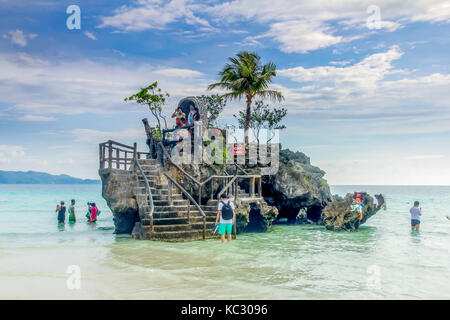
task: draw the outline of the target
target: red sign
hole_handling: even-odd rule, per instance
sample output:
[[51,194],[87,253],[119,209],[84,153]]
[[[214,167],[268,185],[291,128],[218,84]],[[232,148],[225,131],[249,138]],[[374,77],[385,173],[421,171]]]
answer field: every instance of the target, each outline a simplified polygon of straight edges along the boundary
[[241,156],[245,155],[245,147],[242,145],[235,145],[234,147],[233,145],[233,149],[232,151],[234,156]]

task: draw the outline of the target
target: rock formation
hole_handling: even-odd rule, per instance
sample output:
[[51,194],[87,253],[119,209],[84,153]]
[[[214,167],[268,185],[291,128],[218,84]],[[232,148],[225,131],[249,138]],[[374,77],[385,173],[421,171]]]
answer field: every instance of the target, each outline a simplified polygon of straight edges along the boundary
[[369,218],[378,212],[381,208],[385,206],[385,198],[381,195],[374,195],[378,201],[378,205],[374,206],[374,199],[369,195],[363,192],[364,198],[364,207],[362,220],[360,222],[360,214],[357,212],[352,212],[350,208],[352,202],[353,194],[348,193],[344,198],[339,197],[334,201],[328,204],[322,212],[321,222],[328,230],[339,231],[343,230],[350,231],[356,231],[360,225],[365,223]]
[[279,212],[279,218],[288,218],[288,223],[295,223],[300,210],[306,210],[306,219],[300,220],[301,221],[319,222],[322,210],[328,203],[332,201],[332,196],[327,181],[323,178],[326,172],[315,166],[311,165],[309,157],[300,152],[294,152],[288,149],[284,149],[280,151],[279,162],[279,170],[275,175],[269,176],[264,180],[263,187],[263,192],[264,198],[269,204],[277,207]]
[[102,196],[107,202],[107,204],[113,213],[113,217],[115,226],[115,234],[131,234],[136,221],[139,221],[138,207],[136,199],[134,195],[132,186],[134,185],[134,175],[132,172],[110,169],[100,169],[99,174],[102,180]]

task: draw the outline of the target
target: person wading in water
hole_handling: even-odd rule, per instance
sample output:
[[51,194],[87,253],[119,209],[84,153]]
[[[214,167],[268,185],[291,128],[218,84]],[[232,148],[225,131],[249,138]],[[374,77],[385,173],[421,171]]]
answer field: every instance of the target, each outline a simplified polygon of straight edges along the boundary
[[74,199],[71,200],[71,205],[70,205],[68,210],[69,214],[69,223],[74,223],[76,222],[75,207],[75,203],[76,203]]
[[57,206],[56,211],[58,213],[57,217],[59,225],[60,224],[64,224],[65,222],[65,218],[66,208],[64,204],[64,201],[62,201],[61,200],[60,205]]
[[218,207],[218,213],[216,219],[216,225],[219,224],[218,230],[218,234],[219,234],[221,238],[221,242],[224,243],[225,241],[225,234],[227,234],[228,242],[231,242],[232,236],[232,228],[235,221],[235,210],[233,202],[227,198],[225,194],[220,195],[220,201]]

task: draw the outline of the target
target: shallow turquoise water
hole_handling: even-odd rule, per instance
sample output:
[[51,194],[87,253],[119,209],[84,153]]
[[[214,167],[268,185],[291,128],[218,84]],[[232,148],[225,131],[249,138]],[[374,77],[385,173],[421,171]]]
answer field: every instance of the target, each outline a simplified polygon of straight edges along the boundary
[[[317,226],[274,226],[271,232],[239,235],[237,240],[226,246],[215,240],[180,243],[167,243],[140,241],[113,235],[113,223],[112,216],[101,196],[101,185],[0,185],[0,298],[78,299],[82,298],[169,299],[335,299],[412,299],[419,298],[450,299],[450,241],[450,221],[445,219],[450,201],[450,187],[369,187],[335,186],[332,191],[341,195],[357,190],[387,194],[388,209],[371,218],[358,232],[331,232]],[[57,228],[54,208],[61,199],[68,202],[72,197],[78,200],[78,222],[73,226],[66,225],[64,229]],[[421,233],[410,233],[409,207],[416,198],[423,208]],[[83,220],[87,201],[95,201],[103,212],[96,226],[90,226]],[[66,272],[69,265],[78,265],[81,271],[81,289],[69,290],[66,283],[69,276]]]

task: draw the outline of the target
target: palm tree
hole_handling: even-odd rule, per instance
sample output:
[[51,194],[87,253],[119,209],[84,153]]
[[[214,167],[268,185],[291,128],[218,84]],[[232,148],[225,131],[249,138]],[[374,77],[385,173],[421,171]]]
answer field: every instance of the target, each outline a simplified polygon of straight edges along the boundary
[[219,73],[220,82],[214,83],[208,86],[208,90],[220,88],[230,91],[220,97],[226,100],[240,99],[246,97],[246,116],[244,130],[245,128],[245,143],[248,144],[248,132],[249,128],[252,102],[255,97],[263,98],[268,98],[276,101],[280,101],[284,98],[281,92],[269,89],[269,85],[272,81],[272,78],[276,76],[276,66],[273,62],[269,62],[262,66],[260,55],[242,50],[236,57],[230,57],[229,61]]

